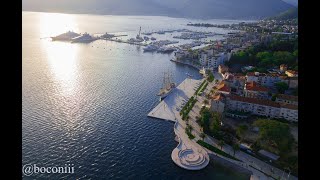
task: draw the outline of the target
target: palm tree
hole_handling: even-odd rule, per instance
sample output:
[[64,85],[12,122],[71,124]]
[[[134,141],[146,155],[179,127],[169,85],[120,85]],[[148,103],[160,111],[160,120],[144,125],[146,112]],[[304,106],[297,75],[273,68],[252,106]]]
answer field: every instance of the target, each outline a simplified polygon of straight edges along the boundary
[[206,99],[202,102],[206,105],[209,103],[207,99]]
[[205,134],[203,133],[201,133],[200,136],[204,142]]
[[236,151],[240,150],[240,147],[238,143],[235,143],[232,147],[234,151],[234,155],[232,156],[235,156]]
[[224,144],[225,144],[223,140],[219,140],[218,145],[219,145],[221,149],[221,151]]

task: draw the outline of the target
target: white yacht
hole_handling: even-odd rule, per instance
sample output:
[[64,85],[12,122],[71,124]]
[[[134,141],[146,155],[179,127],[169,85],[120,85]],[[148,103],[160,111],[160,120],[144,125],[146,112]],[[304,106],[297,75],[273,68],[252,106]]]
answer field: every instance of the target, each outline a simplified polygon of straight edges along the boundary
[[174,47],[162,47],[160,48],[159,48],[157,52],[164,53],[171,53],[176,50]]
[[74,43],[78,42],[87,43],[91,42],[97,39],[98,38],[96,38],[92,36],[87,33],[84,33],[84,34],[74,38],[73,37],[71,42]]
[[150,44],[152,45],[149,45],[144,48],[143,47],[144,52],[152,52],[157,50],[160,48],[158,46],[154,45]]
[[67,32],[54,37],[51,37],[52,41],[71,41],[73,37],[74,38],[77,37],[81,34],[76,33],[72,31],[69,31]]

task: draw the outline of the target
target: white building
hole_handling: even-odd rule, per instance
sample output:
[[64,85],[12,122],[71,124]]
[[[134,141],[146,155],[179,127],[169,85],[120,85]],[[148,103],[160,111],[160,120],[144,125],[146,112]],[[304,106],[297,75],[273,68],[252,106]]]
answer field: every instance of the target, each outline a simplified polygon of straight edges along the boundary
[[297,107],[298,103],[298,96],[295,96],[283,94],[278,94],[276,98],[276,102],[289,104],[294,105],[296,105]]
[[274,84],[280,81],[282,81],[281,80],[280,76],[276,73],[271,73],[265,74],[267,73],[252,72],[248,72],[246,76],[246,80],[247,82],[251,82],[253,81],[263,86],[271,87],[275,85]]
[[226,107],[231,110],[235,110],[240,111],[249,112],[256,115],[265,116],[271,118],[283,118],[289,121],[298,121],[298,108],[296,105],[284,104],[276,102],[269,100],[265,100],[253,98],[243,97],[235,95],[230,95],[227,99]]

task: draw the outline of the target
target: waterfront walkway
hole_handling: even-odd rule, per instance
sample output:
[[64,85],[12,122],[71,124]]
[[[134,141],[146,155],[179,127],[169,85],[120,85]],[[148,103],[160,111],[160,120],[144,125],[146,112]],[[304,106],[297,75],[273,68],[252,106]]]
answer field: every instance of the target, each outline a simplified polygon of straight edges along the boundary
[[187,78],[180,84],[174,89],[173,89],[171,93],[158,104],[148,115],[150,117],[176,122],[176,112],[178,112],[178,115],[183,106],[182,103],[186,103],[188,99],[192,97],[193,96],[196,89],[195,87],[199,86],[202,82],[202,80],[198,80],[192,79]]
[[185,169],[190,170],[199,170],[205,168],[208,164],[210,159],[208,154],[206,150],[201,146],[194,141],[190,140],[185,132],[186,124],[181,118],[179,114],[183,106],[194,94],[197,88],[201,84],[203,80],[196,80],[187,78],[176,88],[162,101],[147,115],[150,117],[152,117],[171,121],[175,121],[174,130],[177,137],[179,143],[177,146],[172,152],[171,156],[173,161],[179,166]]

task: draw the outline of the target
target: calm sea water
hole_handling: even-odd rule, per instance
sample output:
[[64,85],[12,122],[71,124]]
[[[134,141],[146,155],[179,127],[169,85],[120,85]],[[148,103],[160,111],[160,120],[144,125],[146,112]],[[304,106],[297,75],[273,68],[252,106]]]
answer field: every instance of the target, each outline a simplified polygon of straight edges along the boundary
[[[44,13],[23,12],[23,89],[22,98],[23,102],[22,137],[23,164],[35,164],[40,167],[61,166],[72,164],[75,170],[74,174],[35,174],[29,177],[24,176],[25,179],[59,178],[74,179],[248,179],[242,175],[211,161],[208,167],[200,171],[192,172],[177,167],[171,160],[171,153],[178,143],[174,140],[173,123],[146,117],[147,113],[159,102],[156,94],[161,86],[162,75],[164,71],[173,71],[175,82],[180,83],[186,78],[186,73],[192,74],[196,79],[200,78],[198,71],[189,67],[173,63],[169,60],[172,55],[143,53],[142,47],[112,42],[98,41],[88,44],[74,44],[62,42],[52,42],[44,37],[56,35],[71,29],[78,32],[99,33],[109,32],[135,35],[140,25],[143,30],[162,30],[184,28],[193,29],[184,25],[190,20],[164,17],[75,15]],[[222,23],[233,21],[212,20],[208,22]],[[219,29],[214,29],[221,33],[226,31]]]

